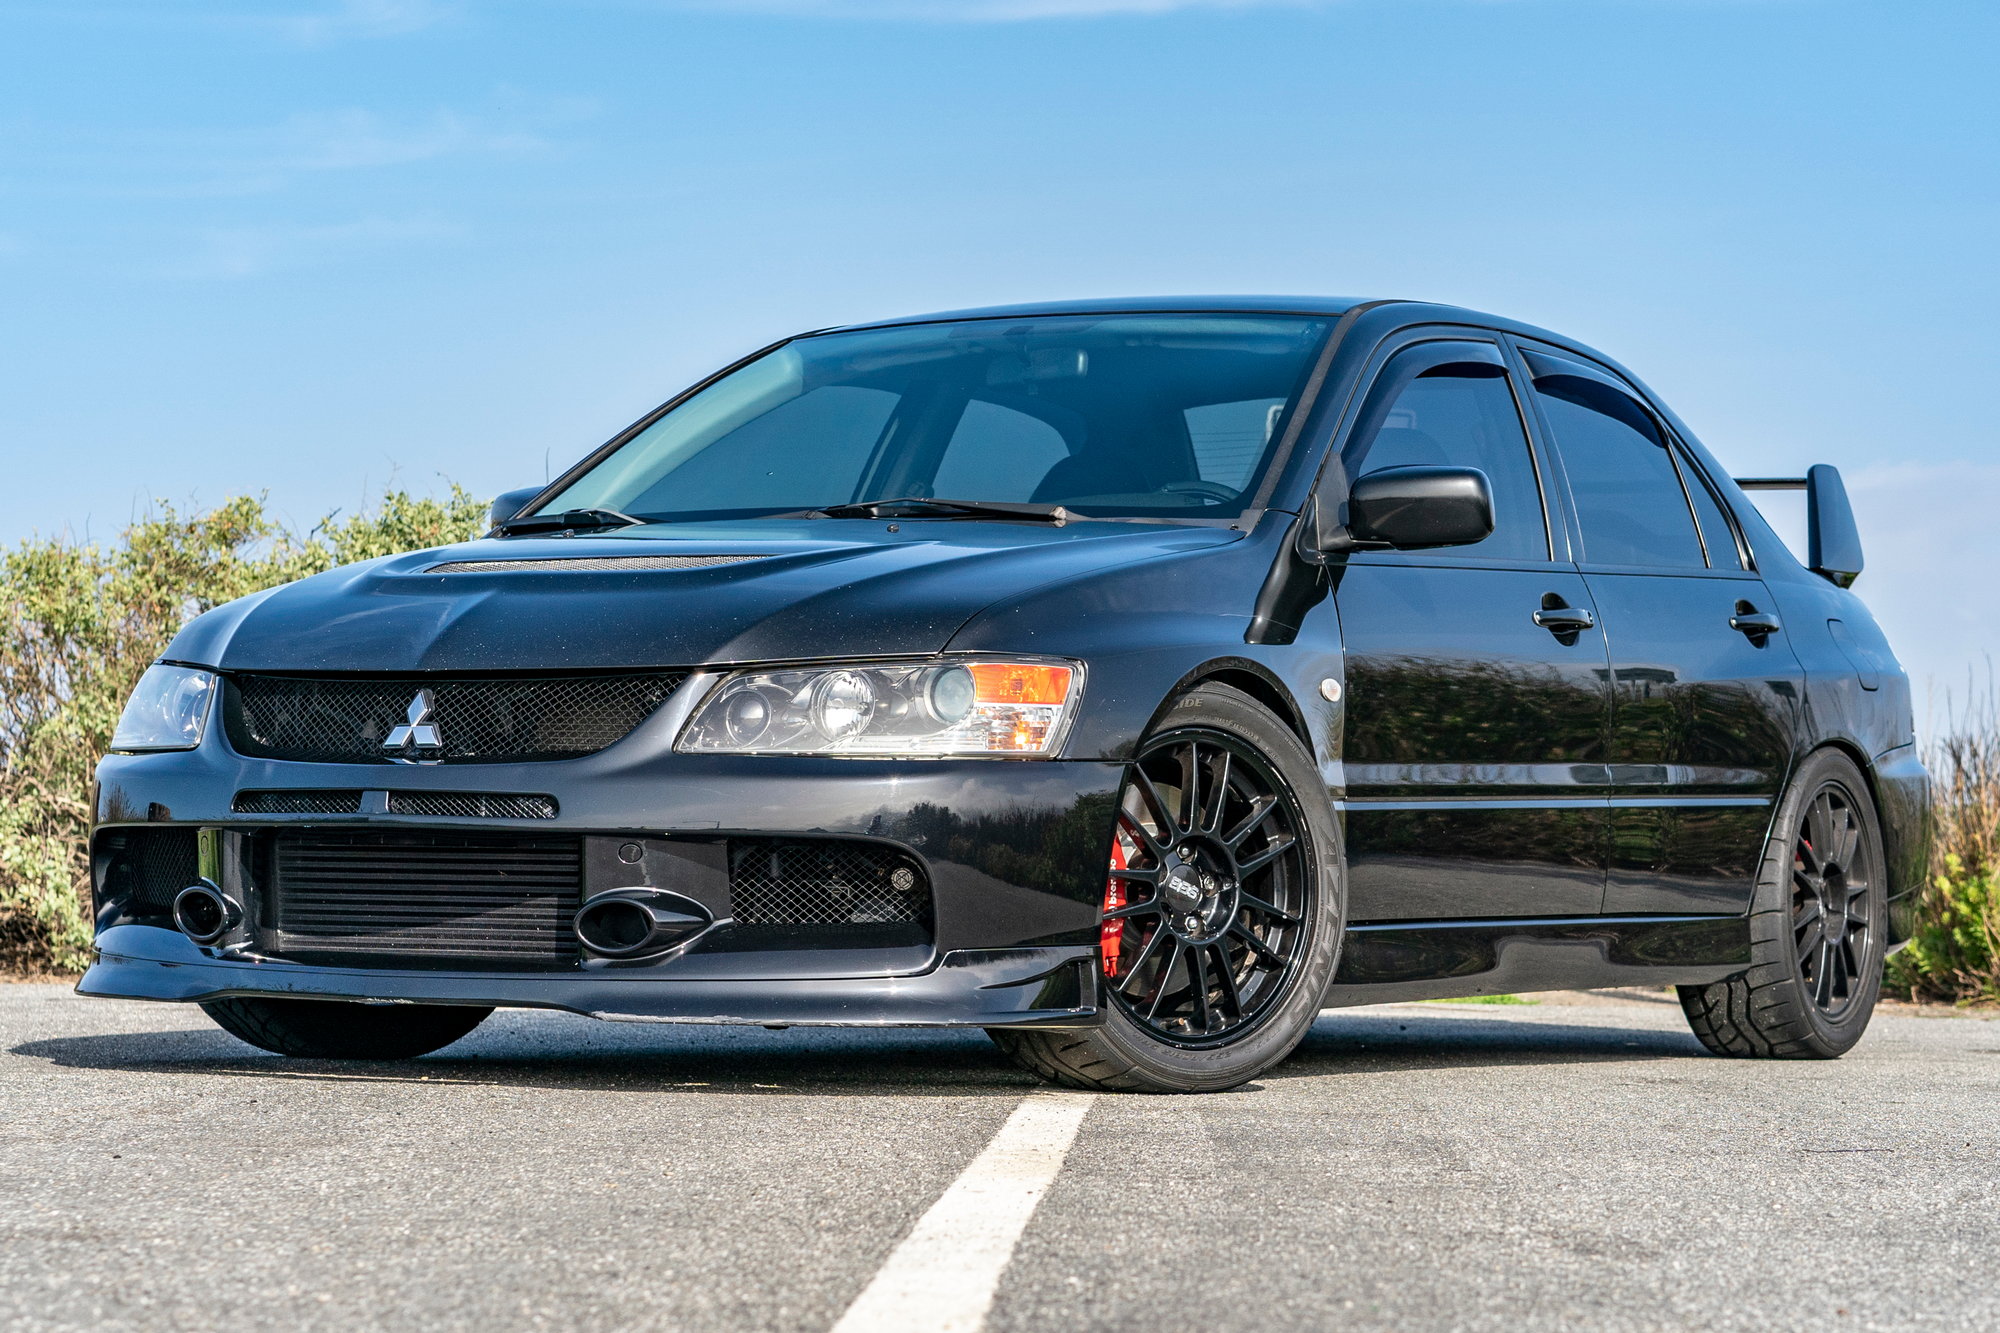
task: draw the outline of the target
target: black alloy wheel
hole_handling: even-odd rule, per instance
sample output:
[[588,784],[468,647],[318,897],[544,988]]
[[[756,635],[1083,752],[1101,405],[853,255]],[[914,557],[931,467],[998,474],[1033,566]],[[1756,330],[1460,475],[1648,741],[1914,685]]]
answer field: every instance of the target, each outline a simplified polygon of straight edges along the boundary
[[1792,929],[1802,981],[1816,1008],[1836,1020],[1862,998],[1865,969],[1874,957],[1874,895],[1880,877],[1853,794],[1837,782],[1825,782],[1813,796],[1796,837],[1792,870]]
[[1066,1086],[1119,1091],[1196,1092],[1225,1090],[1250,1080],[1288,1055],[1309,1030],[1337,964],[1344,916],[1337,829],[1315,761],[1291,729],[1251,697],[1228,687],[1205,684],[1173,702],[1139,748],[1123,788],[1110,837],[1100,932],[1100,1026],[1073,1030],[993,1030],[991,1035],[1021,1066]]
[[1758,1058],[1836,1058],[1852,1048],[1865,1030],[1879,994],[1887,930],[1885,861],[1879,819],[1863,774],[1846,755],[1826,749],[1804,761],[1780,803],[1754,892],[1750,916],[1751,964],[1744,973],[1718,983],[1678,987],[1682,1005],[1697,1038],[1714,1054]]
[[1225,1042],[1262,1019],[1295,971],[1307,943],[1310,891],[1295,802],[1269,763],[1250,746],[1223,731],[1191,727],[1154,737],[1132,768],[1119,814],[1103,935],[1105,992],[1131,1019],[1163,1041],[1189,1047]]

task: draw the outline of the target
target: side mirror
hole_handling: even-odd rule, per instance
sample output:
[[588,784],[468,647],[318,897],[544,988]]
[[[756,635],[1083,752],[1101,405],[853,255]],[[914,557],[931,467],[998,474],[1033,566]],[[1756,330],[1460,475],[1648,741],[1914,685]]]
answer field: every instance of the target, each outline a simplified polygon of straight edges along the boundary
[[489,526],[494,526],[518,516],[528,503],[547,488],[545,484],[508,491],[501,494],[492,501],[489,512]]
[[1838,470],[1831,465],[1819,464],[1809,468],[1806,480],[1808,519],[1808,568],[1842,588],[1850,587],[1864,568],[1864,561],[1858,530],[1850,503]]
[[1351,485],[1348,501],[1348,532],[1359,543],[1379,543],[1395,549],[1421,549],[1473,544],[1492,534],[1494,524],[1490,485],[1484,473],[1474,468],[1435,466],[1400,466],[1365,473]]

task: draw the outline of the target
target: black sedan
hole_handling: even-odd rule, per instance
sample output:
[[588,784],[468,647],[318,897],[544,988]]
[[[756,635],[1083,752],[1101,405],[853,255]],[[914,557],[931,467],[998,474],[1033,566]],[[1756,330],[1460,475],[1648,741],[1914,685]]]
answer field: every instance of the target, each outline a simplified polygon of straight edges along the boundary
[[[1021,1064],[1062,1084],[1186,1092],[1234,1087],[1283,1059],[1324,1006],[1615,984],[1676,985],[1696,1035],[1718,1055],[1836,1057],[1860,1038],[1922,882],[1926,794],[1905,676],[1852,584],[1861,552],[1837,473],[1735,482],[1659,399],[1613,361],[1560,335],[1451,307],[1322,299],[1208,298],[1060,304],[960,312],[817,332],[781,341],[683,393],[544,487],[503,497],[485,539],[348,566],[215,609],[186,626],[139,685],[99,771],[92,850],[98,949],[83,994],[194,1002],[249,1043],[299,1057],[408,1058],[464,1036],[495,1006],[540,1006],[635,1022],[980,1026]],[[1802,566],[1744,497],[1752,485],[1805,487],[1814,547]]]

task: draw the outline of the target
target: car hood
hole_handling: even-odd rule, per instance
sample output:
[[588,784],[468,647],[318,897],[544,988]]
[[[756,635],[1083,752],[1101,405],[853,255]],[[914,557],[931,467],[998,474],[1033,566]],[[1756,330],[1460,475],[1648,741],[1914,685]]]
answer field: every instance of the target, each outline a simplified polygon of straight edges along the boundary
[[[1059,526],[1001,522],[821,519],[642,526],[596,536],[492,539],[361,562],[217,607],[184,627],[164,655],[171,660],[229,670],[303,672],[446,672],[645,667],[935,653],[978,611],[1032,588],[1111,567],[1240,540],[1243,534],[1228,528],[1083,521]],[[659,557],[735,557],[667,568]]]

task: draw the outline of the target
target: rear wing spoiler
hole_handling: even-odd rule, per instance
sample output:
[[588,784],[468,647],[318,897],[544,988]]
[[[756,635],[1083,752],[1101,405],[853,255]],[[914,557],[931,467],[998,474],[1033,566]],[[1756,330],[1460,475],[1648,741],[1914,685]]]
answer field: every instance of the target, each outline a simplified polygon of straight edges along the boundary
[[1744,491],[1805,491],[1808,523],[1808,568],[1840,587],[1850,587],[1865,567],[1857,526],[1843,482],[1836,467],[1820,463],[1810,468],[1804,478],[1753,477],[1736,479],[1737,486]]

